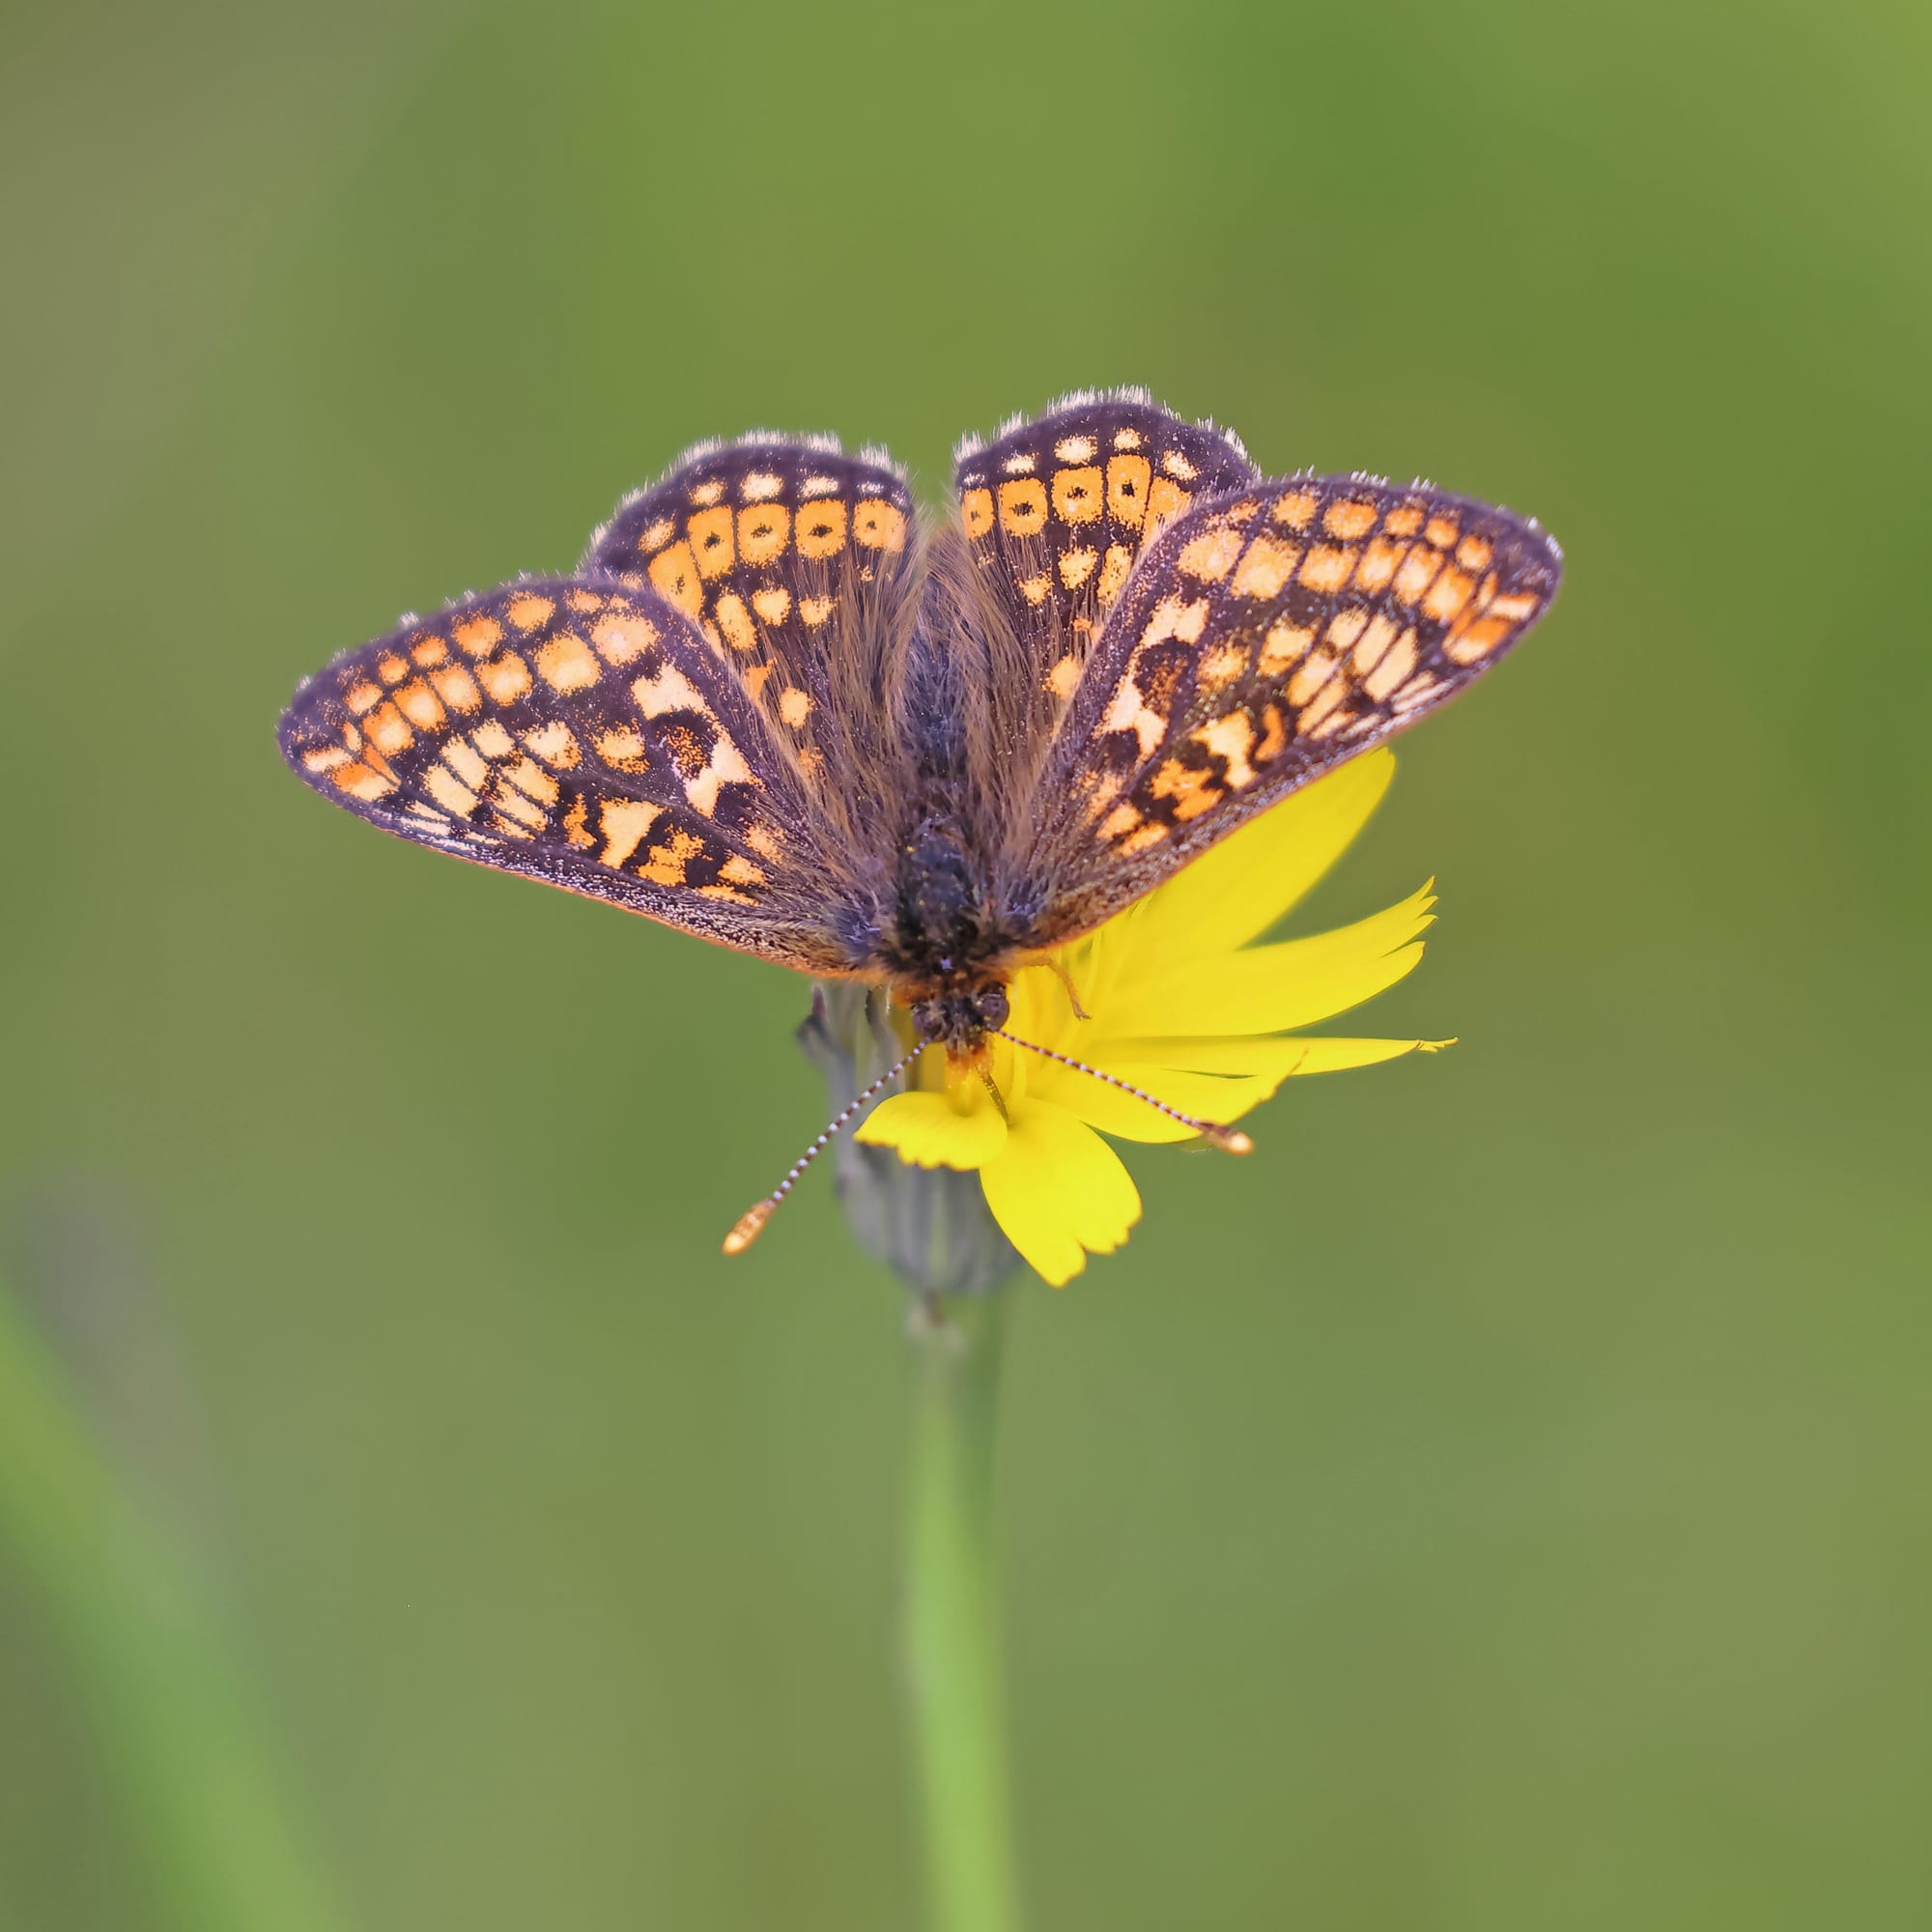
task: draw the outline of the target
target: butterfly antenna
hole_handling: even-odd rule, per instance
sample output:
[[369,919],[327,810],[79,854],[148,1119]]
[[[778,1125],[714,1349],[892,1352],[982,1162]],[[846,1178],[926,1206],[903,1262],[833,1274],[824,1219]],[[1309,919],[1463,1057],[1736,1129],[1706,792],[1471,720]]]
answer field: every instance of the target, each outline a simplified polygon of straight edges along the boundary
[[723,1242],[723,1252],[729,1257],[743,1253],[755,1239],[810,1165],[842,1128],[895,1079],[931,1043],[923,1040],[860,1094],[835,1116],[789,1169],[774,1192],[742,1214]]
[[1253,1151],[1254,1142],[1245,1132],[1228,1125],[1198,1119],[1185,1114],[1113,1074],[1001,1030],[997,1036],[1008,1042],[1107,1084],[1152,1107],[1158,1112],[1200,1134],[1212,1145],[1230,1153],[1244,1154]]

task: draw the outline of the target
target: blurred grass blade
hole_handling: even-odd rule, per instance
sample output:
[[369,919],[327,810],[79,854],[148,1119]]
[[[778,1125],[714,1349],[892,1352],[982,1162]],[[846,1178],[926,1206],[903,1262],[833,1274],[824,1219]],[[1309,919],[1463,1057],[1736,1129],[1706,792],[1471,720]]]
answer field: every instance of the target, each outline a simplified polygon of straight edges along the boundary
[[160,1919],[196,1932],[332,1932],[344,1926],[285,1804],[276,1755],[259,1729],[217,1626],[186,1564],[133,1508],[90,1430],[62,1370],[4,1284],[0,1284],[0,1561],[18,1572],[29,1599],[42,1605],[52,1645],[63,1655],[108,1776],[120,1790],[130,1833],[150,1859]]

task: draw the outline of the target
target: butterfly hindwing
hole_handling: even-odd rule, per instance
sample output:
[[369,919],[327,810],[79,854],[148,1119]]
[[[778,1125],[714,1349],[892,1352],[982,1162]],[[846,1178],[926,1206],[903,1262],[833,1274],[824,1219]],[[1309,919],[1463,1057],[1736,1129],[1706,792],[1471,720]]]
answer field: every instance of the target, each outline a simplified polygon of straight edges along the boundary
[[646,584],[688,618],[736,670],[782,744],[793,750],[808,780],[818,781],[837,746],[828,736],[827,706],[837,703],[840,660],[894,621],[912,582],[917,546],[914,507],[905,477],[881,451],[845,455],[835,439],[753,435],[732,443],[702,445],[682,458],[661,481],[628,498],[592,539],[582,568]]
[[1539,526],[1509,512],[1435,491],[1343,476],[1266,480],[1186,515],[1157,538],[1113,611],[1043,769],[1041,827],[1030,871],[1047,890],[1037,944],[1052,944],[1096,924],[1248,818],[1322,772],[1414,723],[1493,665],[1546,610],[1560,581],[1561,553]]
[[302,687],[281,724],[282,750],[296,772],[331,801],[410,840],[613,902],[711,939],[812,971],[847,970],[819,905],[809,819],[796,772],[727,663],[657,593],[604,578],[529,579],[476,596],[339,657]]
[[1152,402],[1142,390],[1071,395],[1030,421],[1009,426],[990,445],[970,440],[960,448],[953,476],[959,513],[979,578],[1012,631],[1026,643],[1032,677],[1061,703],[1069,697],[1100,625],[1144,550],[1165,526],[1195,503],[1248,485],[1258,475],[1236,438],[1209,425],[1189,424]]

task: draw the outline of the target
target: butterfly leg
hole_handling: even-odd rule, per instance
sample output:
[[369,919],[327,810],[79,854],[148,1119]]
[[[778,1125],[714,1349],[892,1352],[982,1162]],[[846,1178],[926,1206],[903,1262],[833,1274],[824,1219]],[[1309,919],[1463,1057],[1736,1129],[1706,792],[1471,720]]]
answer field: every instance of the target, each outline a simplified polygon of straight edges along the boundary
[[1004,1122],[1010,1126],[1010,1116],[1003,1095],[990,1071],[982,1065],[979,1070],[979,1074],[992,1099]]
[[1056,956],[1045,961],[1060,980],[1066,995],[1074,1017],[1084,1022],[1092,1017],[1083,1007],[1068,970],[1063,961]]

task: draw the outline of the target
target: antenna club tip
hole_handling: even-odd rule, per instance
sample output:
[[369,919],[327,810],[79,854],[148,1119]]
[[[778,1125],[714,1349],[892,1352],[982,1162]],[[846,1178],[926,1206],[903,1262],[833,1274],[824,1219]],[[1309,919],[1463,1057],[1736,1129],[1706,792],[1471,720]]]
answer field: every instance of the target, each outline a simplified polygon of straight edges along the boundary
[[1215,1124],[1206,1130],[1206,1136],[1214,1146],[1231,1154],[1245,1155],[1254,1151],[1255,1144],[1249,1135],[1236,1128]]
[[757,1237],[776,1210],[777,1203],[768,1199],[757,1204],[741,1216],[724,1239],[723,1252],[727,1256],[736,1256],[746,1251]]

